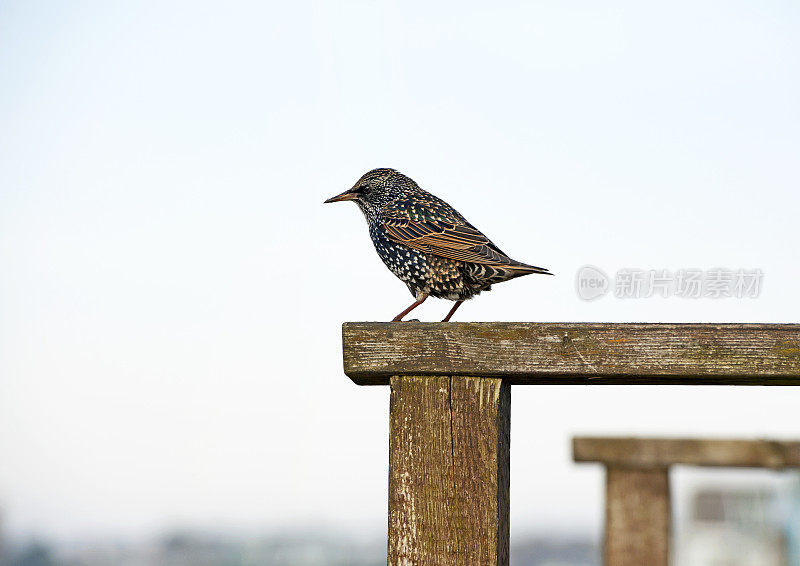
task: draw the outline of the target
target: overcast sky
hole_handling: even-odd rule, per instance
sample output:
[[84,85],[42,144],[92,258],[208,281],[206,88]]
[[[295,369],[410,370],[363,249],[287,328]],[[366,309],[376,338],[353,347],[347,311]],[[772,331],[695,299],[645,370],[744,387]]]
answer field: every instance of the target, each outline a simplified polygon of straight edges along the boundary
[[[380,533],[385,531],[388,448],[388,387],[356,387],[341,371],[340,325],[343,321],[388,320],[414,300],[375,255],[362,217],[353,204],[322,205],[372,167],[396,167],[453,205],[515,259],[551,268],[557,277],[528,276],[502,285],[461,307],[455,321],[799,322],[800,318],[798,243],[800,124],[800,7],[791,1],[727,2],[575,2],[477,3],[339,2],[209,3],[3,2],[0,6],[0,382],[0,500],[5,526],[12,534],[54,537],[132,536],[174,526],[251,529],[313,524]],[[601,469],[570,463],[569,438],[574,434],[629,434],[798,438],[800,391],[788,388],[572,387],[515,387],[512,405],[512,529],[543,528],[598,532],[602,510]],[[765,277],[757,299],[614,298],[585,302],[575,294],[575,273],[586,263],[613,275],[618,269],[761,269]],[[415,312],[423,320],[440,320],[452,303],[432,299]]]

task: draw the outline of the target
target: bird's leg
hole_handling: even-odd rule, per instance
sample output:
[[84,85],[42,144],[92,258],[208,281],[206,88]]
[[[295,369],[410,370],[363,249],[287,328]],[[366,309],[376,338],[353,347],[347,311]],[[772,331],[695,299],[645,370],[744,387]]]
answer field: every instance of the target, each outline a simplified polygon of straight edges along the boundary
[[452,316],[458,308],[464,301],[462,300],[458,300],[460,301],[456,301],[454,305],[446,316],[442,321],[443,322],[449,322]]
[[419,295],[417,299],[414,303],[404,310],[393,319],[392,322],[401,321],[404,316],[405,316],[415,308],[421,304],[427,299],[428,295],[427,294],[423,295]]

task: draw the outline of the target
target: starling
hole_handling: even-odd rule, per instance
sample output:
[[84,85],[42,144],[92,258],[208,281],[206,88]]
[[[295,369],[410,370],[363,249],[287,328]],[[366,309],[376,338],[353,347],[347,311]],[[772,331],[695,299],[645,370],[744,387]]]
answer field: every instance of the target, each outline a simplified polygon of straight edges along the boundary
[[378,254],[389,269],[405,283],[416,301],[392,320],[399,321],[430,296],[457,301],[442,322],[448,322],[461,303],[498,283],[532,273],[552,275],[548,269],[529,265],[511,259],[453,208],[441,199],[423,190],[410,178],[393,169],[379,168],[364,174],[351,189],[329,199],[325,203],[352,200],[357,204],[368,222],[370,236]]

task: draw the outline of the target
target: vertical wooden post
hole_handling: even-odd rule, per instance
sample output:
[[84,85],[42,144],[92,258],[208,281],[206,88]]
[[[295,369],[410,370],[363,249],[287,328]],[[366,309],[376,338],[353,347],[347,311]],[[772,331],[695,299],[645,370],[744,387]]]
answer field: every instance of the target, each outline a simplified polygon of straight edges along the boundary
[[670,534],[670,493],[667,467],[657,467],[649,469],[621,467],[610,465],[607,468],[606,491],[606,523],[604,559],[605,566],[668,566],[668,561]]
[[430,565],[444,566],[467,564],[508,566],[509,557],[509,503],[510,385],[503,379],[458,376],[404,376],[391,378],[388,564],[393,565]]

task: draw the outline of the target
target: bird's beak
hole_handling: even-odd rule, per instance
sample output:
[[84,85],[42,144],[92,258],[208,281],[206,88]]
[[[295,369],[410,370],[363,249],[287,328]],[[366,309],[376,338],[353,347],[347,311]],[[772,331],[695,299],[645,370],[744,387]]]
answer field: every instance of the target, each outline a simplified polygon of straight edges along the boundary
[[324,201],[324,203],[330,203],[349,200],[354,200],[358,198],[358,194],[351,192],[352,189],[344,192],[340,194],[330,198]]

